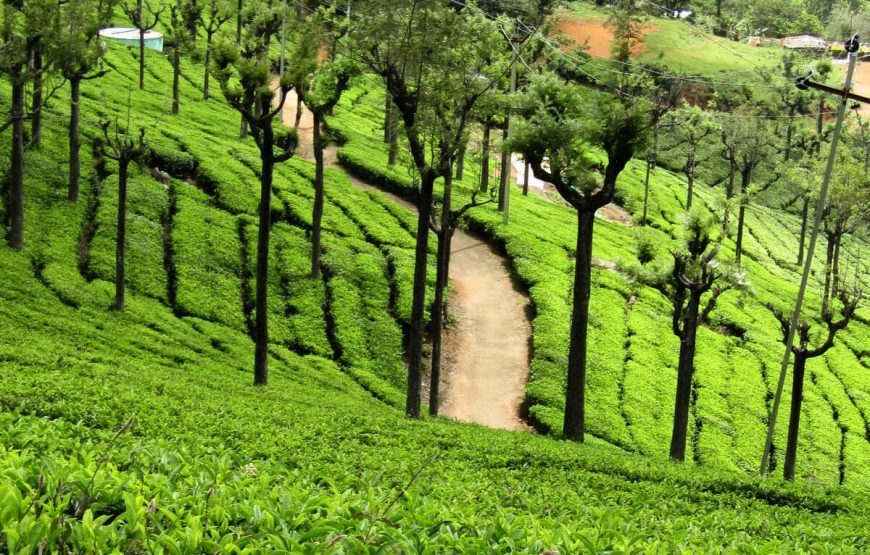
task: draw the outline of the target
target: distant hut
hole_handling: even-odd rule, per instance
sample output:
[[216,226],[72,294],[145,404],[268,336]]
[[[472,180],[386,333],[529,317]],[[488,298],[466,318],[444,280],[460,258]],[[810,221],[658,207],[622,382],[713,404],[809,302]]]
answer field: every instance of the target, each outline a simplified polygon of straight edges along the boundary
[[783,41],[783,45],[786,49],[809,51],[825,51],[828,47],[827,41],[822,38],[809,35],[800,35],[796,36],[786,37]]
[[[132,47],[139,46],[140,39],[139,30],[134,28],[114,27],[102,29],[99,33],[101,37]],[[162,52],[164,39],[163,34],[155,31],[147,31],[144,36],[144,45],[146,48]]]

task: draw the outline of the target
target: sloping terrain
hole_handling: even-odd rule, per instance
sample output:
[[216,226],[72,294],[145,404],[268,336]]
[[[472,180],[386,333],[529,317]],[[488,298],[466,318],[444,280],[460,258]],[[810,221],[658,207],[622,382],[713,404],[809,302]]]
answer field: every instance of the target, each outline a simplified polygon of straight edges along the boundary
[[[147,125],[151,151],[149,162],[174,175],[168,187],[150,178],[147,166],[134,171],[129,197],[128,306],[123,313],[111,311],[116,175],[96,184],[87,145],[98,134],[97,121],[127,112],[128,89],[134,84],[135,57],[126,49],[110,48],[108,77],[83,86],[85,198],[75,206],[66,199],[66,103],[58,96],[47,112],[44,147],[27,153],[27,245],[23,253],[0,247],[0,509],[0,550],[10,552],[236,553],[649,552],[748,550],[767,552],[830,550],[864,552],[870,545],[861,463],[867,452],[860,421],[867,398],[857,377],[865,368],[855,359],[867,329],[856,325],[816,372],[806,409],[811,417],[799,464],[823,484],[763,480],[731,469],[754,463],[759,444],[755,433],[765,415],[764,386],[772,380],[765,361],[779,349],[755,300],[725,302],[719,318],[731,335],[705,330],[713,339],[699,376],[697,452],[705,466],[670,464],[660,454],[662,430],[668,426],[674,352],[671,344],[659,345],[666,303],[645,290],[630,304],[633,288],[613,272],[596,272],[592,425],[597,436],[584,447],[528,433],[503,432],[436,419],[409,421],[402,416],[402,327],[409,311],[413,216],[376,192],[360,192],[338,173],[328,172],[324,281],[312,282],[307,276],[312,165],[298,160],[278,168],[276,176],[269,387],[251,387],[252,342],[249,338],[258,159],[252,144],[237,139],[238,117],[219,98],[200,101],[202,66],[186,63],[180,117],[168,115],[169,63],[149,51],[146,92],[131,92],[135,125]],[[539,198],[514,196],[514,224],[504,228],[492,207],[476,211],[469,223],[505,249],[536,306],[533,374],[528,390],[533,418],[545,430],[558,420],[566,340],[573,215],[563,207]],[[330,123],[350,140],[340,154],[349,166],[394,187],[408,184],[402,174],[385,171],[383,144],[376,139],[383,99],[358,87]],[[777,212],[752,215],[749,270],[760,294],[792,294],[790,269],[774,272],[771,260],[790,240],[766,226],[775,218],[793,232],[796,222]],[[657,178],[654,221],[664,250],[677,230],[679,180],[662,172]],[[625,227],[601,221],[595,256],[608,261],[631,257],[632,240]],[[626,205],[635,212],[639,165],[626,176]],[[844,439],[845,488],[836,487],[835,456]],[[624,339],[630,339],[632,359],[622,358]],[[711,204],[716,192],[702,190],[702,199]],[[739,328],[748,342],[738,347]]]
[[[759,463],[782,353],[779,324],[763,305],[767,301],[783,307],[795,299],[799,277],[795,264],[799,223],[792,215],[753,204],[748,211],[743,267],[755,290],[751,297],[729,292],[721,298],[710,325],[699,335],[692,409],[691,458],[696,464],[753,471]],[[629,451],[665,456],[672,424],[678,343],[670,328],[671,304],[662,294],[605,268],[593,269],[587,415],[590,432]],[[528,288],[535,311],[532,367],[526,401],[533,424],[543,431],[561,431],[577,215],[571,209],[538,196],[513,193],[510,226],[505,226],[492,206],[468,212],[467,225],[486,234],[506,251],[517,275]],[[870,361],[866,347],[870,338],[870,317],[865,307],[826,357],[809,362],[810,381],[806,384],[798,470],[806,480],[870,488]],[[359,89],[345,101],[330,124],[349,140],[339,151],[339,158],[350,168],[380,180],[385,187],[408,194],[409,180],[400,169],[389,170],[380,134],[382,97],[377,91]],[[659,256],[665,257],[679,239],[687,185],[682,178],[661,168],[655,171],[650,193],[650,229]],[[627,263],[636,261],[636,230],[599,218],[592,255],[599,260]],[[619,182],[621,201],[637,219],[642,207],[644,164],[633,160]],[[822,263],[818,261],[804,314],[819,314]],[[695,201],[712,211],[722,206],[723,191],[701,185]],[[787,411],[781,411],[774,446],[775,463],[782,459],[777,448],[785,443]],[[854,241],[848,246],[855,257],[869,247]],[[477,173],[467,172],[465,191],[476,183]],[[724,243],[725,255],[733,257],[733,237]],[[868,276],[860,276],[866,290]]]

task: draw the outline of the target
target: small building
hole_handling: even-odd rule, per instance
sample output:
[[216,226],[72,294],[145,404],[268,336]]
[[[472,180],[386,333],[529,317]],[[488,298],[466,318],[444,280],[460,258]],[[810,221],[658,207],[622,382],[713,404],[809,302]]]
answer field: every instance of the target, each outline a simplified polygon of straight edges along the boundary
[[788,37],[783,39],[783,46],[788,49],[799,50],[823,51],[827,49],[828,45],[826,40],[822,38],[809,35],[801,35]]
[[[106,39],[118,42],[126,46],[135,47],[139,46],[140,39],[139,30],[135,28],[115,27],[101,29],[99,35]],[[162,33],[151,30],[146,32],[144,36],[144,46],[146,48],[162,52],[164,39]]]

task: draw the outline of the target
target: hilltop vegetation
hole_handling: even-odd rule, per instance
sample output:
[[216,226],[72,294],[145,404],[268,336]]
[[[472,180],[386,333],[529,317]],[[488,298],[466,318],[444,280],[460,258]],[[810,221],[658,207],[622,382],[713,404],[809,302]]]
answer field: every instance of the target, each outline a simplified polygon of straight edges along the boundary
[[[0,246],[0,509],[0,551],[164,553],[719,552],[864,552],[870,549],[865,498],[870,488],[870,313],[863,305],[831,351],[808,364],[797,482],[755,477],[782,353],[779,324],[763,303],[786,307],[797,294],[799,215],[757,202],[747,207],[742,268],[754,287],[752,293],[726,292],[699,338],[692,393],[687,465],[667,461],[679,340],[671,333],[671,301],[625,272],[639,263],[639,242],[661,261],[683,240],[686,178],[661,166],[652,172],[647,225],[642,231],[645,163],[630,161],[617,182],[617,200],[635,225],[599,218],[594,239],[589,338],[587,441],[583,446],[561,440],[578,216],[554,193],[512,193],[508,226],[494,203],[467,211],[460,223],[501,249],[533,302],[533,353],[525,409],[538,434],[503,432],[437,418],[405,419],[405,355],[412,312],[417,218],[379,192],[358,190],[340,168],[325,169],[322,276],[309,279],[315,165],[298,157],[275,167],[268,290],[269,385],[251,386],[261,156],[252,140],[239,140],[239,116],[219,95],[202,100],[204,68],[198,55],[182,57],[178,115],[171,115],[172,59],[146,50],[145,89],[138,91],[138,51],[108,44],[105,77],[82,83],[82,199],[67,202],[67,89],[44,107],[42,145],[25,152],[25,246],[20,250]],[[419,197],[403,137],[399,163],[390,165],[383,84],[369,73],[357,76],[325,124],[344,170],[412,200]],[[147,153],[131,170],[127,203],[127,301],[124,312],[113,310],[118,167],[90,147],[102,134],[100,121],[123,120],[130,109],[134,129],[146,127]],[[726,204],[723,188],[703,173],[694,184],[696,211],[713,216]],[[452,182],[456,204],[469,200],[481,181],[478,148],[469,148],[464,177]],[[806,313],[821,312],[826,261],[816,259]],[[844,267],[870,250],[861,233],[842,242]],[[427,321],[435,278],[435,235],[428,246]],[[780,469],[786,433],[783,411],[774,444],[773,469]],[[843,279],[868,290],[868,274],[850,268]],[[735,239],[723,241],[722,258],[735,257]],[[10,152],[12,137],[2,134],[0,150]],[[8,108],[9,86],[3,83],[1,106]],[[279,142],[294,135],[275,124]],[[603,92],[583,90],[590,104]]]

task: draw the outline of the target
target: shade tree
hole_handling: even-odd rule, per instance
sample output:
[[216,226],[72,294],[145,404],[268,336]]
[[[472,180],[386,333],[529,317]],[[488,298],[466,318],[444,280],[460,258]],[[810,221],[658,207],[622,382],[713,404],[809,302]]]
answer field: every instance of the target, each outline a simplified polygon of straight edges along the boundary
[[[628,268],[635,280],[658,290],[671,301],[673,308],[671,323],[672,332],[680,341],[677,369],[677,379],[673,422],[669,455],[672,460],[682,462],[685,458],[691,398],[695,369],[694,365],[698,329],[708,321],[722,294],[732,289],[748,290],[749,284],[742,273],[724,264],[720,259],[721,244],[725,234],[716,218],[696,208],[687,214],[680,246],[671,251],[671,261],[664,263],[654,260]],[[646,258],[639,255],[641,262]]]
[[120,3],[121,9],[133,26],[137,29],[139,36],[139,86],[140,90],[144,90],[145,86],[145,37],[147,33],[155,28],[160,23],[160,16],[166,8],[165,4],[154,7],[149,0],[125,0]]
[[[861,290],[857,288],[849,291],[843,290],[837,296],[841,305],[839,314],[835,314],[830,303],[822,309],[821,319],[823,330],[814,334],[812,324],[802,320],[797,327],[797,344],[791,346],[791,352],[794,356],[790,413],[785,456],[783,468],[783,475],[786,480],[793,479],[795,475],[796,461],[805,375],[808,360],[822,356],[834,346],[836,335],[847,327],[852,319],[863,295]],[[783,344],[787,343],[789,336],[790,318],[783,310],[771,303],[765,303],[766,308],[773,314],[780,326]]]
[[[268,381],[268,315],[267,304],[271,217],[271,202],[274,165],[289,160],[294,154],[296,145],[295,136],[289,136],[287,141],[279,145],[273,125],[276,117],[283,108],[292,86],[286,75],[280,79],[277,92],[273,89],[272,69],[274,64],[270,56],[270,45],[281,26],[280,10],[262,1],[250,1],[249,7],[253,16],[246,24],[241,45],[225,39],[216,44],[214,74],[229,105],[239,112],[248,127],[261,156],[259,216],[256,271],[255,302],[256,313],[254,331],[255,350],[254,365],[254,385],[266,385]],[[277,93],[277,103],[272,104]]]
[[453,161],[466,140],[466,129],[476,105],[504,73],[497,64],[490,63],[494,40],[498,39],[494,25],[481,14],[473,10],[453,9],[449,2],[438,0],[374,0],[353,7],[360,15],[350,31],[356,56],[375,74],[381,78],[403,123],[409,151],[419,179],[419,188],[416,192],[418,215],[409,342],[408,383],[406,402],[406,415],[418,419],[420,415],[426,283],[429,232],[435,180],[453,171]]
[[114,160],[118,165],[118,201],[115,270],[115,309],[123,311],[125,307],[125,296],[126,270],[125,257],[126,247],[127,189],[130,163],[140,158],[145,152],[146,147],[145,136],[146,132],[144,127],[139,129],[138,135],[131,131],[131,120],[128,106],[128,115],[126,125],[122,127],[116,120],[114,127],[109,121],[102,121],[101,126],[103,136],[96,149],[99,157]]
[[69,137],[69,174],[68,199],[76,203],[79,197],[81,168],[80,163],[80,152],[81,142],[79,129],[81,108],[81,82],[97,79],[105,75],[108,71],[104,65],[105,48],[99,39],[98,30],[100,24],[93,0],[71,0],[64,6],[63,29],[58,39],[56,63],[61,74],[70,84],[70,117],[68,129]]
[[[548,73],[533,79],[526,94],[522,97],[520,110],[523,114],[512,133],[511,147],[529,162],[535,177],[553,184],[562,197],[577,211],[578,221],[573,297],[563,434],[566,438],[582,442],[585,436],[585,390],[593,234],[596,211],[612,201],[615,195],[617,178],[635,153],[646,145],[650,122],[646,109],[631,96],[621,101],[608,94],[597,94],[592,102],[585,98],[579,87]],[[601,162],[601,152],[607,162]]]

